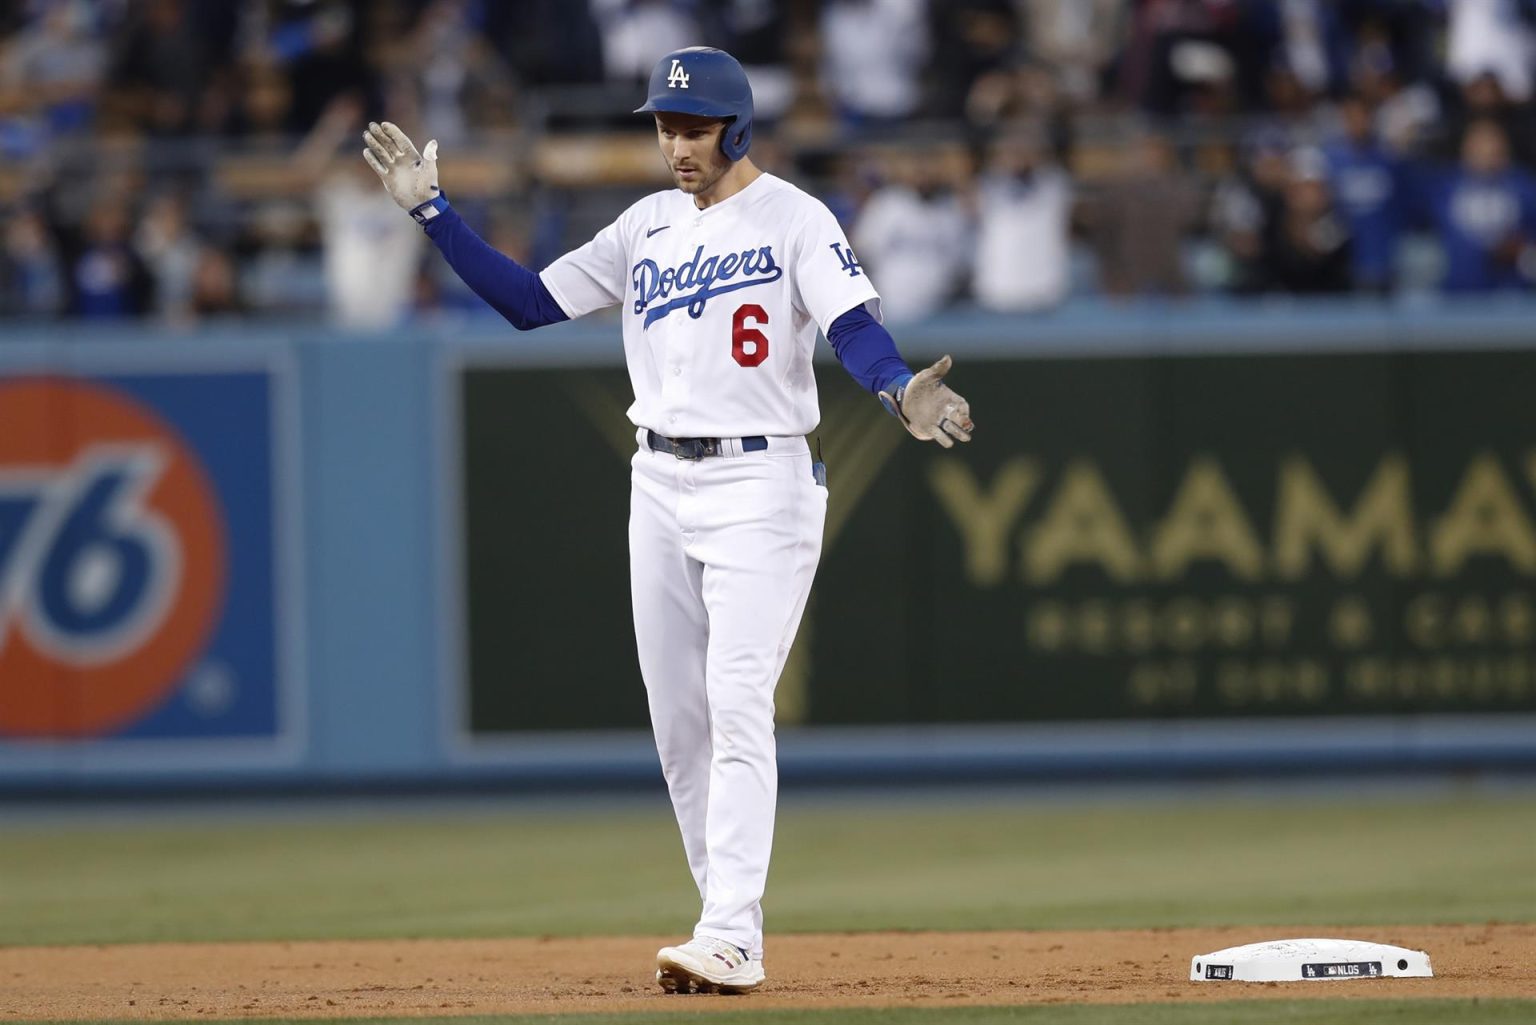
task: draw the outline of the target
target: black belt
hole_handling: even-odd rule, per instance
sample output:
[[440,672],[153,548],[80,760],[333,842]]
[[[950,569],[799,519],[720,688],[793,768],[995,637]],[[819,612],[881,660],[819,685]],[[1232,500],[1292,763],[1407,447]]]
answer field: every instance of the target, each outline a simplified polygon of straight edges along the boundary
[[[647,445],[654,451],[669,453],[682,460],[696,460],[709,456],[723,455],[722,438],[673,438],[660,435],[647,428]],[[765,451],[769,447],[765,436],[749,436],[740,439],[742,451]]]

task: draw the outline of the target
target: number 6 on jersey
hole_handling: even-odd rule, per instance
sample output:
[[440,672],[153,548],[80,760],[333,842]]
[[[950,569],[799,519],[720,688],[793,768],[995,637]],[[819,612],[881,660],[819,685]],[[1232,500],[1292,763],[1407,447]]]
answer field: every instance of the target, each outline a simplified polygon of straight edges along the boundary
[[762,331],[746,325],[749,319],[758,324],[767,324],[769,319],[766,310],[759,304],[744,304],[735,311],[732,320],[732,357],[739,365],[749,368],[759,366],[769,356],[769,341]]

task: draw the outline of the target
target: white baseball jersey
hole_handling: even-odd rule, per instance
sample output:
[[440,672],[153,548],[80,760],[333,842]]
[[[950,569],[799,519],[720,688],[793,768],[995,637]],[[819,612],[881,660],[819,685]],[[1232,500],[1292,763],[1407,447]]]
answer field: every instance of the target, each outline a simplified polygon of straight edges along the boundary
[[820,419],[811,360],[818,335],[842,314],[864,303],[879,318],[879,298],[832,214],[818,199],[766,172],[741,191],[701,211],[681,189],[657,193],[638,201],[585,245],[560,258],[541,273],[542,282],[570,318],[622,303],[623,341],[636,400],[627,413],[633,424],[673,437],[793,436],[812,431]]

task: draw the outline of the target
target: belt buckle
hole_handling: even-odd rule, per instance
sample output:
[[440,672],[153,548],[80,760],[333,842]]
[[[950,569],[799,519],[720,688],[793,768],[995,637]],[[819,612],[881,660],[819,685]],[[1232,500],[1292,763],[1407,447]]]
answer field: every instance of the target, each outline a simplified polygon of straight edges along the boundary
[[708,454],[704,442],[700,439],[679,439],[673,441],[673,454],[678,460],[693,461],[698,461]]

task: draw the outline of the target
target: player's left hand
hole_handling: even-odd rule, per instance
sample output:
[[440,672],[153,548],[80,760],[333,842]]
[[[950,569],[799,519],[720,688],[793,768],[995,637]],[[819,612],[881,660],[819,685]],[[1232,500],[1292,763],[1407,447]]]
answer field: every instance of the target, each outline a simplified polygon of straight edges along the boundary
[[379,176],[390,195],[399,206],[410,212],[439,195],[436,140],[428,141],[424,151],[419,151],[407,136],[392,122],[371,122],[363,135],[367,148],[362,156]]
[[903,422],[911,434],[922,440],[934,440],[947,449],[956,441],[969,442],[974,427],[968,402],[947,386],[943,379],[952,367],[952,358],[946,354],[932,366],[921,371],[894,393],[880,392],[880,398]]

